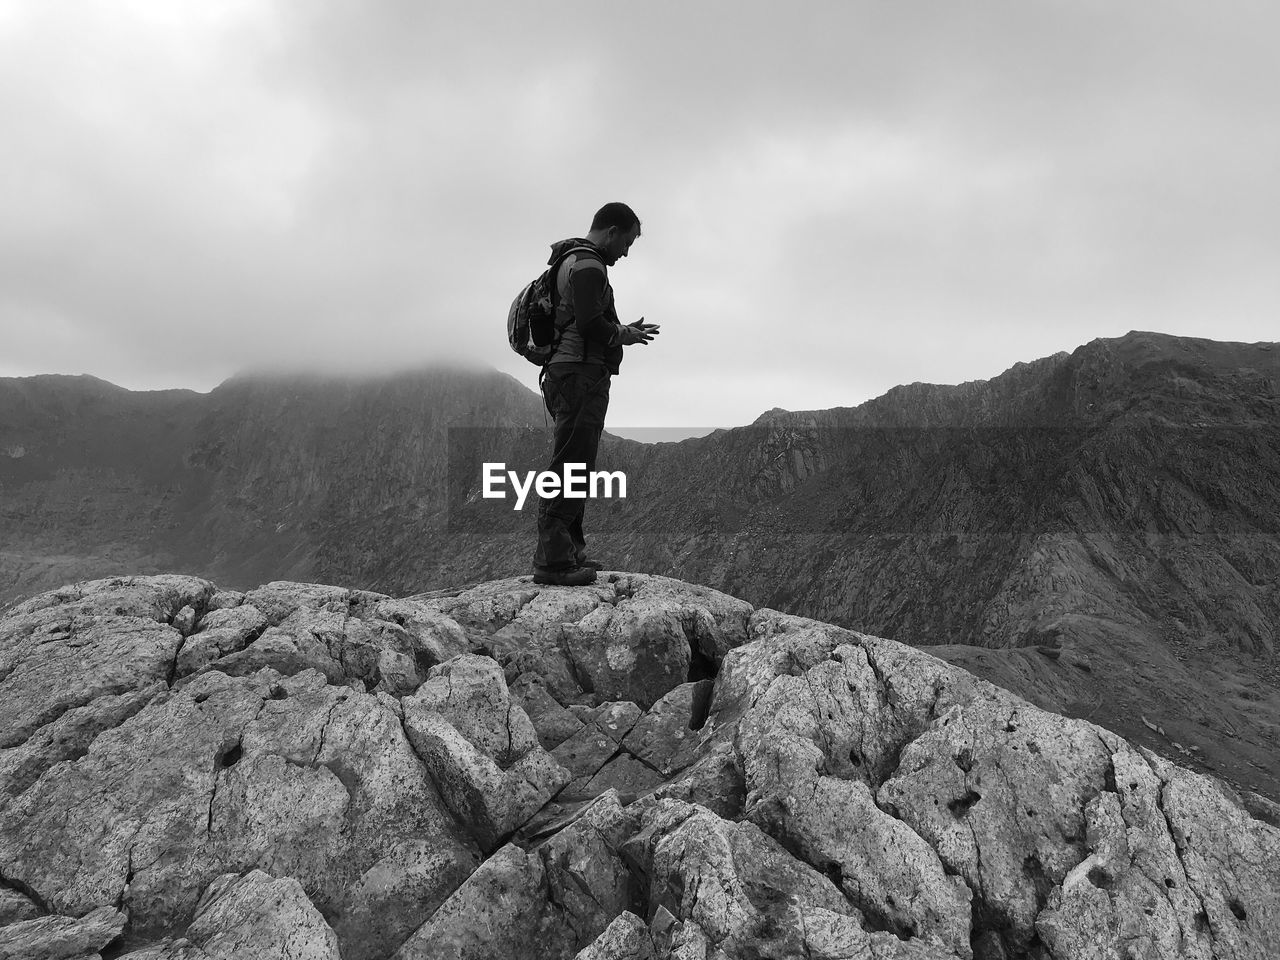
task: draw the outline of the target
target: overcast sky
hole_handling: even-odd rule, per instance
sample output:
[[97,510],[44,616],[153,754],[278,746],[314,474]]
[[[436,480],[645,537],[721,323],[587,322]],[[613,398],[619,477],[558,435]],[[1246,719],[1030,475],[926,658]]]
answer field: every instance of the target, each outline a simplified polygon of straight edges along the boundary
[[511,297],[544,266],[550,242],[586,232],[593,210],[612,199],[629,202],[643,220],[643,236],[611,273],[621,317],[663,324],[653,345],[630,348],[613,392],[609,426],[735,426],[772,407],[807,409],[853,405],[906,381],[964,382],[1131,328],[1240,341],[1275,340],[1280,308],[1280,7],[1275,2],[966,0],[837,2],[447,3],[412,0],[0,0],[0,376],[87,372],[135,389],[183,386],[206,391],[238,371],[283,365],[383,371],[458,355],[536,384],[536,369],[509,351],[503,326]]

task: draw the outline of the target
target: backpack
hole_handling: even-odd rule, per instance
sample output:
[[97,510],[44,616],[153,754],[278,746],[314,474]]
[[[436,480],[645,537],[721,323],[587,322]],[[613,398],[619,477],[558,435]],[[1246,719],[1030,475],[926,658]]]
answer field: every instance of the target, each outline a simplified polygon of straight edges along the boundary
[[594,247],[583,244],[572,246],[555,259],[544,272],[524,287],[512,302],[507,321],[508,342],[514,351],[536,365],[544,366],[554,354],[559,338],[555,323],[558,294],[556,278],[561,265],[571,253],[585,252],[599,260],[599,253]]

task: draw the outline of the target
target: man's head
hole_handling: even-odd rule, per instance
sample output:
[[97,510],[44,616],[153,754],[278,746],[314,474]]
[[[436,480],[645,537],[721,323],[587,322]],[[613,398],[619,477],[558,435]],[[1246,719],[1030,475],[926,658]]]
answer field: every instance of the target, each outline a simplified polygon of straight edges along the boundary
[[594,216],[587,238],[605,252],[605,262],[609,265],[615,264],[619,258],[626,257],[632,244],[641,234],[641,225],[639,219],[629,206],[618,201],[604,205]]

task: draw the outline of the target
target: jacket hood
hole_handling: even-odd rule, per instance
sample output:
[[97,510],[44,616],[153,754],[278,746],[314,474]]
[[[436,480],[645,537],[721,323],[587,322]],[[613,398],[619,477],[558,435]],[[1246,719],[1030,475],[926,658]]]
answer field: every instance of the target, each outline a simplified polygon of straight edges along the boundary
[[548,264],[552,264],[565,252],[573,247],[586,246],[599,251],[603,257],[603,253],[597,245],[584,238],[569,238],[556,242],[551,245],[551,255],[548,260]]

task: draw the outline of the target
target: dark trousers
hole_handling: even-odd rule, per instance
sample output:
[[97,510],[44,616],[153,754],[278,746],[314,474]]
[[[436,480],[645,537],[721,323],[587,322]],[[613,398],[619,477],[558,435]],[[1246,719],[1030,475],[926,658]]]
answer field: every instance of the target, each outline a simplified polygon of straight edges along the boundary
[[[554,418],[553,453],[548,470],[563,476],[564,463],[583,463],[587,472],[594,470],[600,437],[603,430],[609,399],[610,377],[604,365],[580,363],[557,363],[548,365],[542,383],[542,392],[547,409]],[[586,499],[558,496],[540,500],[538,515],[538,536],[533,565],[547,569],[562,569],[576,566],[578,558],[586,555],[582,524]]]

